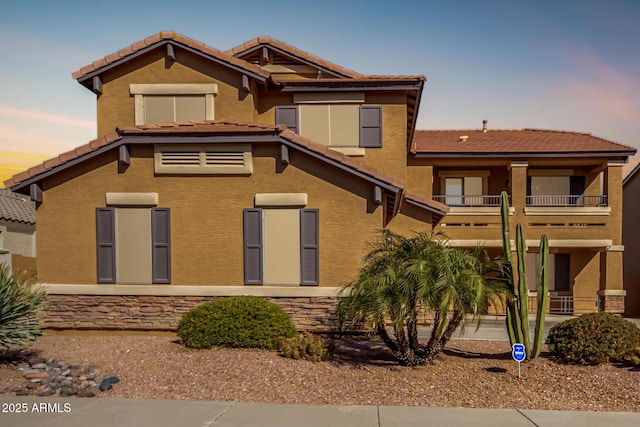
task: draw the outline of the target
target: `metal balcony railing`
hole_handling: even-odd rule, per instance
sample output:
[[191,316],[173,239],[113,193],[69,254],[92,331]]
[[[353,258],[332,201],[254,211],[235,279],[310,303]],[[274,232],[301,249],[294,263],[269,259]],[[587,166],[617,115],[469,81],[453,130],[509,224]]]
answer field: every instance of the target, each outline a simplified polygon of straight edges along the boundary
[[[501,195],[436,195],[431,198],[436,201],[443,203],[449,206],[458,207],[491,207],[500,206]],[[511,196],[510,195],[509,200],[510,202]]]
[[585,206],[591,207],[602,206],[607,206],[607,195],[540,195],[534,196],[528,195],[526,201],[527,206],[556,207]]

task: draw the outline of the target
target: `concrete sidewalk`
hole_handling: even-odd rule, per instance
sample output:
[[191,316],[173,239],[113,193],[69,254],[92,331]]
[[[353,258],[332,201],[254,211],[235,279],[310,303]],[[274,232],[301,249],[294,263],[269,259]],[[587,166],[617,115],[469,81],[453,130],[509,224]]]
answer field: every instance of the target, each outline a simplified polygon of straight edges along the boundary
[[[43,398],[0,396],[0,425],[10,427],[78,427],[82,426],[103,427],[177,426],[182,427],[255,427],[297,427],[307,425],[317,427],[410,427],[418,426],[531,427],[601,426],[632,427],[640,426],[640,413],[519,410],[515,409],[487,409],[420,407],[358,406],[278,405],[273,404],[195,401],[80,398]],[[14,413],[20,409],[25,409],[23,413]]]

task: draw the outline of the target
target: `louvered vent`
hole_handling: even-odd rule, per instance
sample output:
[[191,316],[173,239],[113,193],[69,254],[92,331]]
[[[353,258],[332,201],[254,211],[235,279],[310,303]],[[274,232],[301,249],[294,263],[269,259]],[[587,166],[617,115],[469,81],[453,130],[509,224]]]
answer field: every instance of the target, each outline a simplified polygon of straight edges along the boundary
[[169,145],[154,145],[154,171],[158,174],[203,175],[252,175],[253,167],[251,144],[183,144]]
[[200,153],[196,151],[197,152],[174,152],[166,151],[162,153],[162,166],[192,166],[196,167],[200,166]]
[[205,162],[206,166],[240,166],[240,167],[244,165],[244,156],[243,152],[206,152]]

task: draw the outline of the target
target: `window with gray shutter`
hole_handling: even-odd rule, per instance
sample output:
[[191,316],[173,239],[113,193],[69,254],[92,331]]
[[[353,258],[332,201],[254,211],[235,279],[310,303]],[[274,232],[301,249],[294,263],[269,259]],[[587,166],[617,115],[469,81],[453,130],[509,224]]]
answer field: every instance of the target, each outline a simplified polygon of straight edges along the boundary
[[262,209],[244,209],[243,214],[244,266],[244,274],[245,284],[259,285],[263,285],[263,269],[262,265],[263,261],[262,234]]
[[152,239],[152,283],[160,283],[169,284],[171,280],[170,231],[170,210],[167,208],[151,208],[151,215]]
[[295,133],[299,133],[298,128],[298,108],[295,106],[276,106],[276,124],[282,124],[286,126]]
[[369,148],[378,148],[382,147],[382,108],[379,106],[360,106],[360,147]]
[[300,229],[301,251],[300,267],[301,269],[301,285],[319,285],[319,232],[318,228],[319,220],[319,209],[300,209]]
[[96,208],[96,236],[97,258],[97,283],[116,283],[115,252],[115,221],[114,208]]

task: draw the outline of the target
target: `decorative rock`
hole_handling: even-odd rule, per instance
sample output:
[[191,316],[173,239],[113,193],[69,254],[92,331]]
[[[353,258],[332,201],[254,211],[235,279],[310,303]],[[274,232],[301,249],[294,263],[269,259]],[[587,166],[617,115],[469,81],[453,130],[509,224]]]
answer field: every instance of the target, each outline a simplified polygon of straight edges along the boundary
[[59,392],[61,396],[66,395],[74,395],[78,393],[78,388],[74,385],[69,385],[61,388],[59,391]]
[[78,391],[77,396],[80,397],[93,397],[100,393],[99,389],[95,387],[90,387],[88,388],[82,389]]
[[24,378],[29,379],[35,379],[50,378],[49,374],[45,372],[30,372],[32,373],[23,374]]
[[53,394],[53,390],[51,388],[47,387],[38,393],[38,396],[43,397],[51,396]]
[[39,357],[35,357],[27,360],[30,366],[31,365],[37,364],[46,363],[46,359],[44,358]]
[[99,389],[102,391],[110,390],[111,389],[113,384],[117,383],[120,381],[118,377],[114,376],[110,376],[103,379],[100,384]]
[[87,362],[59,363],[54,359],[32,358],[29,364],[22,364],[19,369],[27,383],[23,386],[12,386],[5,388],[18,396],[35,395],[43,397],[55,395],[66,396],[93,397],[106,390],[110,390],[114,384],[120,381],[115,375],[97,376],[100,367],[91,365]]

